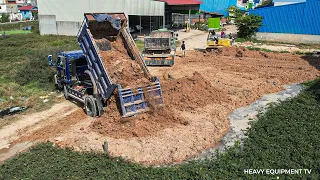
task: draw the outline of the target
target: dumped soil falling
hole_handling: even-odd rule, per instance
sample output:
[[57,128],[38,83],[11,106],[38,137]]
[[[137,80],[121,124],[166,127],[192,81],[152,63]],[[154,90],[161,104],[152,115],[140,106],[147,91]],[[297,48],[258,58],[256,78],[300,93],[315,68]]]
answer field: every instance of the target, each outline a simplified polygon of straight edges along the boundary
[[199,73],[195,72],[192,77],[188,77],[170,80],[161,84],[165,101],[164,107],[160,108],[153,108],[146,113],[140,114],[136,117],[126,118],[122,118],[116,106],[115,99],[114,97],[110,100],[111,102],[104,115],[93,122],[91,126],[93,130],[106,135],[117,138],[127,138],[137,136],[149,136],[163,129],[177,125],[188,125],[187,121],[180,117],[178,111],[188,111],[203,107],[213,102],[217,102],[228,101],[226,91],[212,87],[211,83],[204,79]]
[[137,61],[131,59],[127,51],[121,38],[117,38],[115,41],[111,42],[106,39],[97,40],[101,45],[104,41],[105,44],[110,44],[110,50],[104,51],[100,50],[100,54],[102,58],[104,65],[108,72],[113,84],[120,84],[124,88],[129,87],[133,87],[146,85],[151,82],[146,78],[142,69]]

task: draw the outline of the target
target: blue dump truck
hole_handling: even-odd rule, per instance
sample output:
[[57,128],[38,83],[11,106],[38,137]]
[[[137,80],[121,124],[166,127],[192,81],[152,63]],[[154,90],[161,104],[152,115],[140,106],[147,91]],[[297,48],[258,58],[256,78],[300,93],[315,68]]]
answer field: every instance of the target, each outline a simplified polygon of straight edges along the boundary
[[142,55],[147,66],[173,66],[174,64],[174,60],[176,49],[175,44],[176,36],[177,36],[173,31],[169,31],[165,29],[163,30],[159,30],[151,32],[150,36],[144,38],[144,49],[142,53]]
[[[66,99],[72,98],[83,103],[86,114],[93,117],[100,116],[104,113],[108,100],[112,95],[116,96],[119,109],[123,117],[129,117],[147,111],[152,107],[163,105],[163,98],[160,83],[158,77],[152,77],[145,64],[126,26],[127,22],[126,16],[122,13],[113,14],[97,13],[87,13],[77,36],[78,42],[82,50],[63,52],[59,53],[57,59],[56,63],[53,62],[52,55],[48,56],[49,65],[56,67],[55,82],[58,87],[63,90]],[[103,50],[106,54],[111,49],[110,42],[115,41],[120,37],[126,50],[132,61],[136,61],[143,72],[145,77],[150,81],[147,85],[136,86],[133,88],[124,88],[119,84],[115,83],[108,74],[107,69],[112,67],[105,67],[104,60],[101,54]]]

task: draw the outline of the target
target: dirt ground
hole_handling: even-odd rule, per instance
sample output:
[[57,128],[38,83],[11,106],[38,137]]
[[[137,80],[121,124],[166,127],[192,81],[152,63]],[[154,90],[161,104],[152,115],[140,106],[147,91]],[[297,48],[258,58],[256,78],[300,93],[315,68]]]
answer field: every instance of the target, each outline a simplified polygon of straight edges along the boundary
[[[236,108],[250,104],[265,94],[277,92],[283,89],[283,85],[302,82],[314,79],[320,76],[319,68],[320,68],[319,57],[302,57],[298,55],[250,51],[243,48],[236,48],[232,47],[216,52],[207,53],[195,51],[187,51],[185,58],[176,57],[175,65],[171,67],[150,67],[151,74],[159,77],[162,87],[165,105],[162,109],[156,110],[130,118],[121,118],[114,102],[107,107],[105,114],[99,118],[88,118],[80,108],[71,113],[57,117],[53,115],[47,117],[46,122],[40,122],[33,130],[30,126],[26,132],[10,133],[3,137],[13,144],[34,141],[51,141],[62,146],[70,146],[79,151],[103,151],[102,144],[107,140],[110,154],[116,156],[121,156],[129,160],[145,164],[165,164],[182,161],[197,154],[205,149],[215,146],[229,129],[228,115]],[[5,153],[6,149],[1,149],[0,153]],[[17,137],[10,141],[11,136]],[[111,102],[116,100],[111,98]]]

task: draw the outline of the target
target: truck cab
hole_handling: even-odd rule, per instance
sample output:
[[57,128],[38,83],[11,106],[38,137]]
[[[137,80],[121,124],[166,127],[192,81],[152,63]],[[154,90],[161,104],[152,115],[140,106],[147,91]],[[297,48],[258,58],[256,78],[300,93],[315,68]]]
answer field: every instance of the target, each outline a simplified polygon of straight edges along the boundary
[[64,85],[69,84],[75,83],[75,82],[83,77],[85,71],[88,69],[87,62],[81,50],[77,51],[72,51],[62,52],[58,53],[56,63],[54,63],[52,59],[52,55],[48,55],[48,59],[50,66],[55,66],[56,72],[55,76],[54,74],[55,83],[58,87],[62,89]]
[[72,98],[77,100],[85,104],[84,108],[87,114],[91,116],[97,116],[98,112],[97,105],[93,96],[93,85],[88,68],[87,61],[84,55],[82,50],[78,50],[76,51],[69,51],[61,52],[57,54],[57,60],[54,62],[51,55],[48,56],[49,65],[52,67],[55,67],[56,72],[54,76],[55,83],[59,90],[63,90],[65,99],[69,99]]

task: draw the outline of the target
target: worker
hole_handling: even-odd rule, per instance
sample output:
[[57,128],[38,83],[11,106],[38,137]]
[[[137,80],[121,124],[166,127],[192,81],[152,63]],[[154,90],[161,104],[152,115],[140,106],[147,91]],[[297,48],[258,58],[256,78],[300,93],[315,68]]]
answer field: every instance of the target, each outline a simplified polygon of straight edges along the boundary
[[182,56],[185,57],[185,48],[186,50],[185,45],[185,41],[182,41],[182,44],[180,49],[182,50]]
[[218,43],[218,37],[216,35],[215,31],[213,30],[209,33],[212,33],[210,35],[210,39],[214,40],[216,43],[217,45]]
[[216,34],[214,30],[212,30],[211,33],[210,38],[213,39],[214,39],[214,38]]
[[231,32],[229,35],[229,39],[231,39],[231,46],[234,42],[234,38]]
[[221,31],[221,38],[225,38],[225,32],[223,31]]

